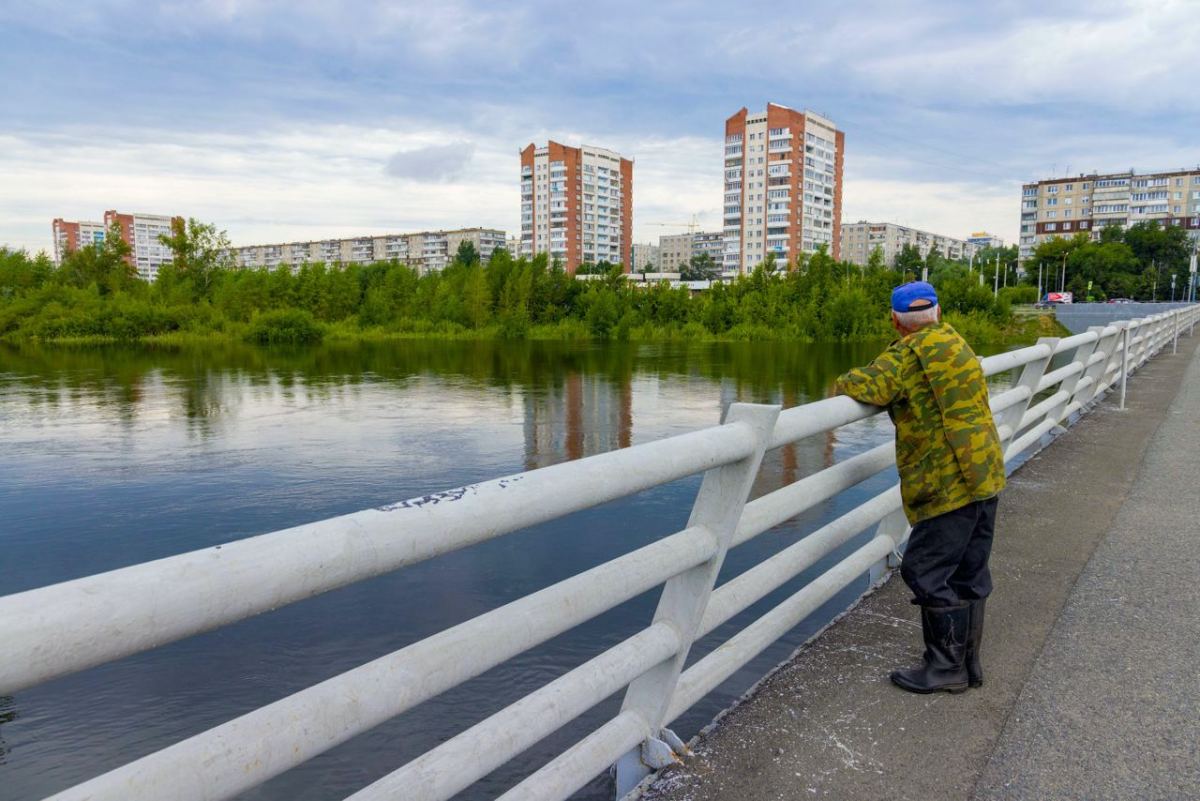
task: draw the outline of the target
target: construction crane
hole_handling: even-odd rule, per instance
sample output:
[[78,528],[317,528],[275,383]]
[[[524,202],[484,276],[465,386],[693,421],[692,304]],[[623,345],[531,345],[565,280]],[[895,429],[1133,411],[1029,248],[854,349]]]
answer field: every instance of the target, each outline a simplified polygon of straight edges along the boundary
[[668,223],[656,222],[646,223],[644,225],[662,227],[687,228],[689,234],[695,234],[699,227],[698,214],[692,214],[690,223]]

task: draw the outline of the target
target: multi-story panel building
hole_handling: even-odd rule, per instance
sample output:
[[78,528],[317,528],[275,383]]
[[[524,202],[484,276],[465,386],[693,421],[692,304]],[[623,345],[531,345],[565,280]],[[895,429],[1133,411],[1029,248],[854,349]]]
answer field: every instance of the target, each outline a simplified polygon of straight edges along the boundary
[[709,255],[715,265],[721,266],[723,262],[724,246],[724,234],[720,231],[715,232],[698,232],[694,235],[692,245],[693,256],[698,255]]
[[307,262],[324,262],[328,264],[363,264],[394,259],[406,264],[422,274],[443,269],[453,260],[462,242],[471,242],[482,260],[488,260],[495,249],[506,245],[505,232],[496,229],[469,228],[454,230],[368,236],[266,245],[243,246],[232,249],[238,266],[250,268],[274,268],[284,264],[295,268]]
[[812,252],[823,245],[838,259],[844,152],[844,135],[831,121],[811,111],[801,112],[769,102],[765,112],[750,114],[745,107],[725,121],[723,266],[726,273],[747,272],[771,254],[785,263],[803,252]]
[[896,257],[906,245],[915,245],[924,259],[935,246],[943,257],[957,260],[971,258],[981,247],[970,242],[892,223],[859,221],[842,225],[840,252],[842,260],[865,266],[876,246],[881,249],[885,266],[893,266]]
[[656,273],[659,269],[660,255],[660,246],[652,244],[633,243],[632,248],[632,271],[637,272],[642,270],[649,266],[651,271]]
[[104,213],[103,222],[72,222],[57,218],[52,221],[56,263],[60,263],[62,258],[69,252],[90,244],[96,244],[104,241],[108,229],[115,223],[121,226],[121,237],[130,248],[130,253],[126,260],[135,268],[139,277],[148,281],[155,280],[159,267],[171,260],[171,251],[160,241],[159,236],[170,234],[173,219],[182,222],[182,218],[166,215],[124,214],[111,209]]
[[722,265],[724,248],[724,232],[696,232],[684,234],[666,235],[660,237],[659,246],[660,256],[659,265],[661,270],[667,272],[678,272],[688,266],[693,256],[704,253],[709,255],[718,266]]
[[586,145],[576,148],[550,141],[540,148],[531,143],[520,152],[521,174],[521,255],[528,257],[543,253],[562,262],[571,275],[581,264],[616,263],[625,265],[627,272],[631,261],[633,161],[612,151]]
[[1200,168],[1140,174],[1133,171],[1107,174],[1081,174],[1077,177],[1046,179],[1023,185],[1021,203],[1020,261],[1029,260],[1038,245],[1054,237],[1071,237],[1083,231],[1096,239],[1104,227],[1117,225],[1127,227],[1141,222],[1153,220],[1164,226],[1179,226],[1185,228],[1193,239],[1200,239]]
[[659,268],[664,271],[677,272],[689,263],[693,252],[693,242],[694,234],[690,233],[662,235],[659,239]]

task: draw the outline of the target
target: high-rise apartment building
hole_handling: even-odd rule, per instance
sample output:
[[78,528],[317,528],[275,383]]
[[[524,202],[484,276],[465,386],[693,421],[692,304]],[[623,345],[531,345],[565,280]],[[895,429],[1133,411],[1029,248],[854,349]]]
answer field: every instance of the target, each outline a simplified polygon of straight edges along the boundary
[[149,281],[155,280],[159,267],[172,259],[172,252],[160,241],[159,236],[170,236],[172,221],[178,219],[181,223],[183,219],[167,215],[123,214],[113,210],[105,211],[104,219],[105,227],[111,227],[115,222],[121,225],[122,238],[131,248],[130,259],[142,279]]
[[572,275],[581,264],[620,263],[628,270],[631,262],[633,161],[612,151],[586,145],[576,148],[550,141],[542,148],[531,143],[520,152],[521,174],[521,255],[528,257],[543,253],[562,262]]
[[981,248],[969,241],[945,236],[888,222],[872,222],[860,221],[855,223],[848,223],[841,226],[840,259],[856,264],[866,266],[875,247],[880,248],[885,266],[893,266],[896,257],[906,245],[913,245],[918,249],[922,258],[926,257],[935,246],[944,257],[956,260],[969,258]]
[[1069,238],[1082,231],[1097,239],[1103,227],[1116,225],[1128,227],[1141,222],[1153,220],[1164,226],[1181,226],[1195,239],[1200,239],[1200,167],[1190,170],[1184,169],[1143,174],[1132,171],[1107,174],[1081,174],[1076,177],[1046,179],[1022,185],[1019,260],[1029,260],[1038,244],[1057,236]]
[[785,262],[825,244],[834,258],[838,258],[844,152],[844,135],[831,121],[811,111],[802,112],[769,102],[764,112],[750,114],[745,107],[725,121],[723,266],[726,273],[747,272],[771,254]]
[[423,274],[442,269],[452,262],[462,242],[471,242],[482,261],[489,259],[495,249],[506,246],[505,232],[495,229],[469,228],[452,230],[306,241],[279,244],[233,247],[233,253],[239,267],[272,269],[284,264],[294,268],[308,262],[323,262],[329,264],[362,264],[391,260],[402,262]]
[[140,278],[149,281],[155,280],[159,267],[171,260],[172,253],[159,239],[160,235],[170,235],[172,221],[183,218],[166,215],[127,214],[108,209],[104,214],[102,223],[81,221],[73,222],[57,218],[52,223],[56,264],[69,252],[83,246],[102,242],[108,229],[116,222],[121,225],[121,237],[131,249],[127,260],[136,270]]
[[722,231],[716,232],[696,232],[684,234],[666,235],[660,237],[660,268],[666,272],[678,272],[689,265],[693,255],[708,254],[717,266],[721,266],[723,262],[724,244]]
[[54,260],[56,264],[60,264],[62,260],[68,253],[88,245],[98,245],[104,241],[106,233],[105,225],[101,222],[83,221],[67,221],[61,218],[55,218],[52,222],[52,227],[54,247]]

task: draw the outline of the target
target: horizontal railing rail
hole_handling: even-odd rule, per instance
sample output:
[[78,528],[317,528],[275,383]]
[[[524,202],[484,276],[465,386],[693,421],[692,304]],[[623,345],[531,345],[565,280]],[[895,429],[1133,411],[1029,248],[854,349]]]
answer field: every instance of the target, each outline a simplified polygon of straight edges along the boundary
[[[720,426],[0,598],[0,695],[152,648],[682,478],[704,474],[687,527],[630,552],[71,788],[55,799],[222,799],[232,797],[649,590],[662,586],[658,610],[641,630],[355,793],[351,799],[448,799],[605,699],[626,692],[620,712],[503,795],[502,799],[563,799],[614,764],[618,794],[627,793],[653,769],[671,763],[685,747],[667,726],[751,660],[865,573],[875,585],[895,566],[908,532],[896,483],[719,586],[715,581],[727,551],[894,467],[894,444],[885,443],[749,501],[750,489],[765,452],[877,415],[879,409],[838,396],[781,411],[778,407],[735,403]],[[981,359],[985,376],[1015,372],[1013,383],[989,398],[1009,467],[1113,389],[1125,407],[1129,378],[1155,354],[1195,329],[1200,305],[1137,318]],[[692,665],[685,661],[692,645],[874,527],[864,543]]]

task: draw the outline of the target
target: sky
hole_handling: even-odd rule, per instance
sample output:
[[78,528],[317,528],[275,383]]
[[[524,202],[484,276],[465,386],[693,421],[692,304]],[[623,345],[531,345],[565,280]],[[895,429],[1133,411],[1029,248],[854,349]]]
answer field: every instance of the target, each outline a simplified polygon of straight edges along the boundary
[[1200,103],[1194,89],[1200,46],[1200,4],[1197,0],[925,2],[860,0],[836,2],[603,2],[468,0],[325,2],[318,0],[38,0],[0,3],[0,246],[50,250],[52,218],[99,220],[105,210],[183,215],[214,223],[237,245],[474,226],[519,230],[518,150],[532,141],[604,146],[634,159],[634,241],[682,232],[695,214],[702,229],[721,229],[723,122],[742,107],[760,111],[769,102],[821,112],[846,133],[843,221],[890,221],[958,237],[984,229],[1016,242],[1021,182],[1078,172],[1172,169],[1200,164]]

